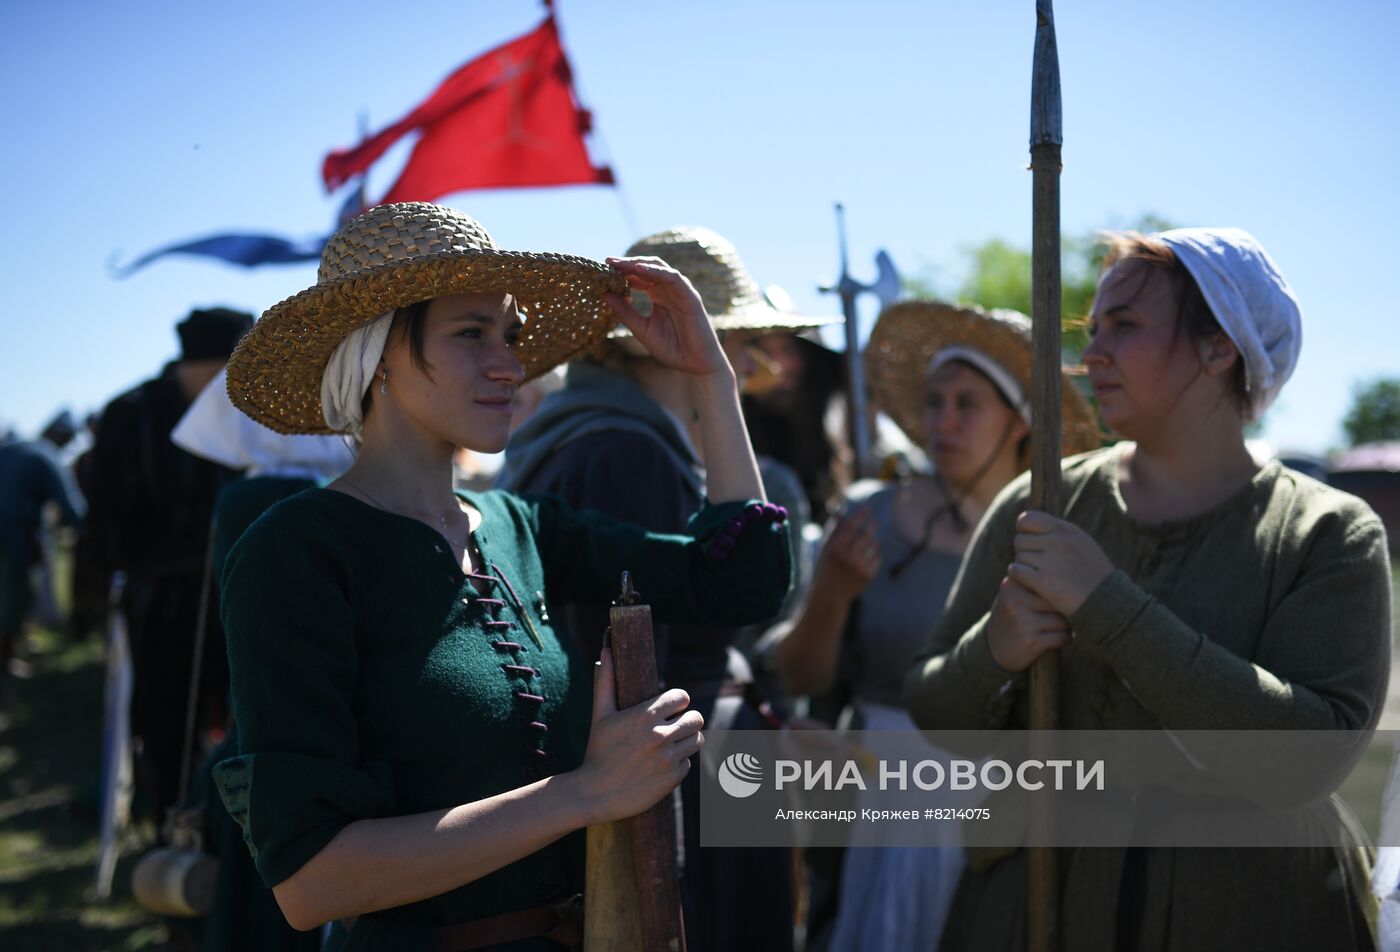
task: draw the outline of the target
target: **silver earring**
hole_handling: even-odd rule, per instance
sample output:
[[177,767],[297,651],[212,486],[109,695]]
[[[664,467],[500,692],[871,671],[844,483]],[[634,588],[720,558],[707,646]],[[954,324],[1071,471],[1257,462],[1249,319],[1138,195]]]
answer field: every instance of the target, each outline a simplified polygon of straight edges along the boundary
[[379,388],[381,395],[387,395],[386,391],[387,377],[387,369],[383,369],[381,372],[381,386]]

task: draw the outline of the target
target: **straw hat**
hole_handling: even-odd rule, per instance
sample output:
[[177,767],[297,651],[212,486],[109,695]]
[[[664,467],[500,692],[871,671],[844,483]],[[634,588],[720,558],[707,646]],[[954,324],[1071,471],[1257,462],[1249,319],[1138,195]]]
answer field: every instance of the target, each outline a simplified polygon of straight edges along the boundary
[[[840,317],[811,317],[774,307],[747,271],[731,243],[711,230],[699,227],[677,227],[644,237],[633,244],[626,252],[627,256],[653,256],[661,259],[688,278],[699,294],[716,330],[775,330],[817,327],[840,322]],[[630,336],[623,327],[611,336]]]
[[346,335],[399,307],[453,293],[508,292],[515,297],[526,325],[515,348],[529,380],[585,351],[608,332],[616,320],[602,298],[604,291],[626,294],[626,281],[607,265],[573,255],[500,251],[483,227],[467,215],[439,205],[415,202],[379,205],[347,223],[330,238],[323,252],[316,285],[270,308],[237,347],[228,364],[228,391],[236,407],[278,433],[331,433],[322,411],[321,382],[328,360]]
[[[922,422],[925,409],[927,370],[935,354],[956,344],[982,352],[1013,375],[1028,398],[1031,392],[1031,322],[1024,314],[1009,310],[986,311],[979,308],[913,300],[894,303],[881,313],[871,333],[864,356],[867,379],[876,402],[917,446],[923,445]],[[1101,442],[1096,419],[1088,401],[1066,373],[1061,378],[1062,453],[1067,456],[1097,448]]]

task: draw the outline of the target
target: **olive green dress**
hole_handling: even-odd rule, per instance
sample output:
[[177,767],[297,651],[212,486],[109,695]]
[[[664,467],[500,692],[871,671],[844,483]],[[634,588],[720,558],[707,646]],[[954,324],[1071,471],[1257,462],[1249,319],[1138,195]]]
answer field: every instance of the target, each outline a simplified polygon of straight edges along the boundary
[[[1066,729],[1372,729],[1380,716],[1388,678],[1390,650],[1390,580],[1384,531],[1377,516],[1361,501],[1271,462],[1231,499],[1196,517],[1148,525],[1129,516],[1116,483],[1121,448],[1112,447],[1065,461],[1062,491],[1068,519],[1091,534],[1117,568],[1070,619],[1075,637],[1061,652],[1059,725]],[[1368,887],[1369,857],[1358,847],[1315,849],[1060,849],[1061,949],[1085,952],[1123,948],[1177,952],[1373,949],[1376,908]],[[1027,728],[1026,677],[1003,672],[989,654],[986,617],[1012,558],[1016,516],[1027,507],[1029,480],[1023,476],[1004,490],[979,528],[940,621],[906,680],[905,700],[922,729]],[[1023,851],[1007,856],[975,855],[960,885],[941,949],[1011,951],[1025,949],[1026,857]]]
[[[684,535],[653,535],[594,511],[575,512],[557,499],[495,492],[464,495],[484,516],[474,538],[495,583],[467,578],[441,535],[421,522],[383,511],[333,490],[309,490],[271,508],[238,542],[225,564],[223,607],[242,756],[222,762],[216,773],[223,799],[243,828],[260,873],[269,886],[288,878],[354,820],[436,811],[498,794],[581,765],[590,722],[593,658],[583,658],[549,625],[545,593],[559,601],[607,603],[618,594],[621,573],[627,569],[658,620],[737,626],[772,616],[786,595],[790,572],[786,526],[744,519],[740,502],[704,507]],[[436,949],[436,928],[553,902],[582,888],[582,835],[575,834],[488,875],[433,899],[360,917],[350,933],[333,929],[331,949]],[[559,948],[545,939],[510,944],[512,950]]]

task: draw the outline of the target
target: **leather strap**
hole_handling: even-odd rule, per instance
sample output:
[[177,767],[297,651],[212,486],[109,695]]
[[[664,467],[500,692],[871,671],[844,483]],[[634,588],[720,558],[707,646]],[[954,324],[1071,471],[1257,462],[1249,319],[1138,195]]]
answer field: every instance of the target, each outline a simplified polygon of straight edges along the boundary
[[572,949],[579,947],[583,939],[582,916],[582,896],[576,896],[555,904],[510,912],[438,929],[438,952],[465,952],[529,938],[542,937],[558,943],[562,947]]

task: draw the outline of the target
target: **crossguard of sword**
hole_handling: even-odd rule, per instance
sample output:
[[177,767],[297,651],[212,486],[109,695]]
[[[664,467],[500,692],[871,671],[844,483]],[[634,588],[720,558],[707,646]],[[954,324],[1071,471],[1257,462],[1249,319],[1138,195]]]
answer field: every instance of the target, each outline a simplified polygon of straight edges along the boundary
[[875,282],[868,284],[861,283],[847,274],[843,274],[835,284],[820,284],[817,289],[823,293],[835,293],[843,296],[847,294],[856,295],[862,293],[876,291],[878,286]]

